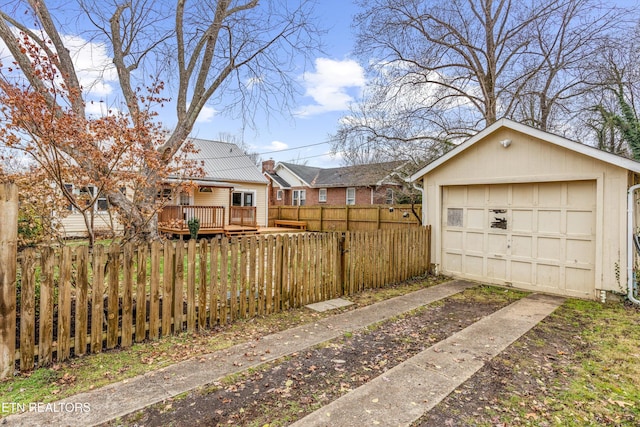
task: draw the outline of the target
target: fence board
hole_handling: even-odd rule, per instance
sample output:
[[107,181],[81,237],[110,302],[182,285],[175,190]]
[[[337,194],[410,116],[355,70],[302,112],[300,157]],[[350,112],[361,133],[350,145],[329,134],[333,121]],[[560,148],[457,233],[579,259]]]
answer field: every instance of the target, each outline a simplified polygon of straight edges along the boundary
[[41,273],[40,296],[39,342],[38,343],[38,361],[40,366],[46,366],[52,363],[52,353],[53,331],[54,277],[53,275],[55,258],[55,254],[52,248],[46,247],[42,249],[41,260]]
[[102,341],[104,314],[103,310],[104,302],[104,246],[100,245],[96,245],[93,249],[93,263],[92,267],[93,271],[92,295],[91,330],[91,349],[92,353],[97,353],[101,352],[103,346]]
[[265,241],[266,259],[266,297],[265,314],[271,314],[273,311],[273,287],[274,271],[273,267],[274,257],[274,251],[275,239],[273,235],[269,235]]
[[33,344],[35,341],[35,286],[36,282],[35,277],[35,254],[34,250],[30,248],[24,252],[23,256],[21,269],[22,275],[20,289],[21,294],[20,313],[20,370],[25,371],[33,369],[34,365],[34,348]]
[[160,286],[159,282],[160,272],[160,241],[154,241],[151,245],[151,255],[150,259],[151,263],[150,281],[149,312],[149,339],[154,340],[159,338],[159,329],[160,325],[159,320],[159,314]]
[[207,324],[207,265],[208,243],[206,239],[201,239],[200,242],[199,275],[198,300],[198,324],[200,329],[206,328]]
[[161,307],[162,305],[161,335],[164,336],[171,334],[173,303],[174,280],[175,274],[174,264],[175,260],[174,246],[171,241],[168,240],[164,242],[163,257],[163,273],[162,294]]
[[209,321],[210,328],[217,324],[219,315],[218,301],[219,295],[219,283],[220,283],[218,266],[219,264],[219,256],[220,252],[219,239],[215,239],[211,241],[210,250],[210,270],[209,277],[210,283],[209,296],[210,294],[209,311],[210,314]]
[[192,332],[195,330],[196,326],[196,249],[196,239],[192,239],[188,241],[187,254],[187,331]]
[[136,284],[136,313],[135,342],[142,342],[146,337],[146,330],[147,296],[147,265],[148,245],[141,245],[136,252],[137,265],[136,272],[137,277]]
[[75,319],[75,338],[74,353],[78,356],[85,354],[87,350],[87,337],[90,332],[88,329],[88,287],[89,283],[88,272],[88,260],[89,255],[87,246],[80,246],[76,249],[77,269],[76,284]]
[[219,300],[220,310],[219,321],[222,326],[227,323],[228,314],[227,307],[228,295],[227,297],[228,289],[228,268],[229,250],[228,239],[222,239],[220,249],[220,287],[220,296]]
[[247,237],[242,237],[239,242],[240,258],[240,266],[238,282],[239,282],[239,318],[246,318],[247,314],[247,291],[248,287],[247,282],[248,277],[247,276],[248,258]]
[[173,295],[173,329],[174,333],[178,333],[184,330],[184,245],[183,241],[177,241],[175,249],[175,261],[174,263],[175,273]]
[[67,246],[62,249],[62,255],[59,281],[58,322],[57,347],[57,360],[62,361],[68,359],[70,355],[71,319],[71,279],[72,257],[71,248]]
[[108,286],[107,291],[108,295],[107,304],[107,341],[106,348],[109,349],[115,348],[118,343],[119,325],[119,280],[120,248],[118,244],[112,243],[109,248],[108,255]]
[[134,259],[134,253],[132,243],[127,243],[123,250],[123,283],[122,306],[122,325],[121,346],[125,348],[131,346],[133,342],[133,281]]
[[258,294],[258,290],[256,276],[257,248],[257,241],[256,236],[251,236],[249,242],[249,317],[252,318],[256,315],[256,299]]

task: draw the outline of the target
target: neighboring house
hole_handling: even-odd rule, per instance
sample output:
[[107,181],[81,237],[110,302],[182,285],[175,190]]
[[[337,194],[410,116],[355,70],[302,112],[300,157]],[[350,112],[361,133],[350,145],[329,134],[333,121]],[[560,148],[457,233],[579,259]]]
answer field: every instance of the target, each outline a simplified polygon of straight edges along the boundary
[[401,179],[394,176],[398,169],[406,162],[400,161],[333,168],[320,168],[282,162],[276,164],[274,160],[263,161],[262,169],[265,176],[270,179],[269,190],[269,204],[276,206],[291,205],[295,206],[308,205],[356,205],[393,204],[402,189]]
[[[187,220],[194,217],[199,217],[201,234],[221,233],[231,228],[242,229],[256,229],[267,224],[268,214],[268,180],[262,175],[258,166],[235,144],[201,139],[191,139],[197,152],[188,156],[200,162],[204,171],[204,177],[194,178],[172,176],[167,181],[167,185],[158,191],[159,197],[163,198],[167,204],[160,213],[158,218],[160,231],[177,234],[188,234]],[[122,228],[110,215],[106,199],[98,199],[95,208],[95,228],[97,232]],[[73,211],[61,221],[66,236],[82,236],[87,234],[81,214]],[[176,183],[188,182],[187,189],[181,190],[176,187]],[[94,191],[92,188],[74,189],[74,191]]]
[[[626,292],[625,272],[627,268],[627,189],[640,180],[640,163],[508,120],[503,118],[414,174],[410,180],[420,182],[424,190],[423,223],[433,225],[431,256],[439,272],[456,277],[581,298],[604,298],[607,291]],[[636,217],[634,230],[640,225]]]

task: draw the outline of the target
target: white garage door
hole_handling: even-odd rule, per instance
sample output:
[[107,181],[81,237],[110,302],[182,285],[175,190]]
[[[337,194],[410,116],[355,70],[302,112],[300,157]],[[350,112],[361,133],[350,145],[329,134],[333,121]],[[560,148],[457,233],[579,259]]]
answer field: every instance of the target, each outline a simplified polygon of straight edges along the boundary
[[443,187],[442,244],[442,266],[445,273],[460,277],[500,284],[510,284],[516,287],[578,297],[593,297],[595,287],[595,268],[596,181],[572,181],[564,182],[488,185],[452,186]]

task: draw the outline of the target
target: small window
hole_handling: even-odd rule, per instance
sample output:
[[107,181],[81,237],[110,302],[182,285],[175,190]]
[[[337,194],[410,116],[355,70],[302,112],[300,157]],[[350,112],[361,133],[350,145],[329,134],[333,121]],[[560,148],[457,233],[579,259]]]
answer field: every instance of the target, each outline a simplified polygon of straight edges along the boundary
[[283,190],[277,190],[276,195],[276,199],[278,200],[282,200],[283,198]]
[[388,204],[393,204],[394,202],[394,190],[391,188],[387,188],[386,191],[386,198],[385,203]]
[[463,208],[447,208],[447,226],[454,227],[463,227]]
[[326,202],[327,200],[327,189],[325,188],[321,188],[320,190],[319,188],[318,201],[321,202]]
[[95,193],[95,187],[91,186],[80,187],[79,191],[78,204],[80,205],[84,204],[85,208],[91,205],[93,201],[94,191]]
[[254,206],[254,192],[243,192],[239,191],[232,193],[232,206]]
[[107,198],[103,195],[102,194],[98,197],[96,205],[97,207],[97,211],[102,212],[108,211],[108,206],[109,206]]
[[349,205],[355,205],[356,197],[356,192],[355,188],[347,188],[346,193],[346,204]]
[[184,192],[184,191],[180,193],[180,200],[179,198],[180,205],[190,205],[190,196],[188,192]]
[[[73,194],[73,185],[71,184],[64,184],[65,190],[68,194],[72,196]],[[70,202],[66,207],[67,210],[71,211],[73,210],[73,206]]]
[[297,206],[301,206],[305,205],[306,199],[306,190],[294,190],[293,192],[293,196],[292,205]]
[[202,193],[211,193],[213,192],[211,187],[199,187],[199,192]]

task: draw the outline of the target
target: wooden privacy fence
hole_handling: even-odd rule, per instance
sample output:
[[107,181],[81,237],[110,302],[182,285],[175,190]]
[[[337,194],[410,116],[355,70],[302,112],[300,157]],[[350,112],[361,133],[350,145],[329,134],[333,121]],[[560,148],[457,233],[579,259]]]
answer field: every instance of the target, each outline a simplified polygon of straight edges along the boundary
[[[274,226],[276,220],[285,220],[306,221],[308,231],[330,232],[335,231],[371,231],[383,229],[400,229],[419,225],[419,221],[413,213],[411,205],[357,205],[353,206],[345,205],[320,205],[316,206],[269,206],[269,226]],[[414,209],[418,216],[422,216],[422,205],[414,205]]]
[[430,228],[415,227],[410,229],[359,233],[311,233],[194,240],[157,242],[137,247],[128,244],[122,248],[116,244],[106,247],[97,244],[92,252],[86,246],[57,248],[27,249],[19,255],[17,308],[11,315],[18,321],[15,330],[15,357],[11,358],[11,370],[15,359],[22,371],[87,353],[94,353],[184,331],[193,331],[250,317],[277,312],[397,282],[426,273],[429,266]]

